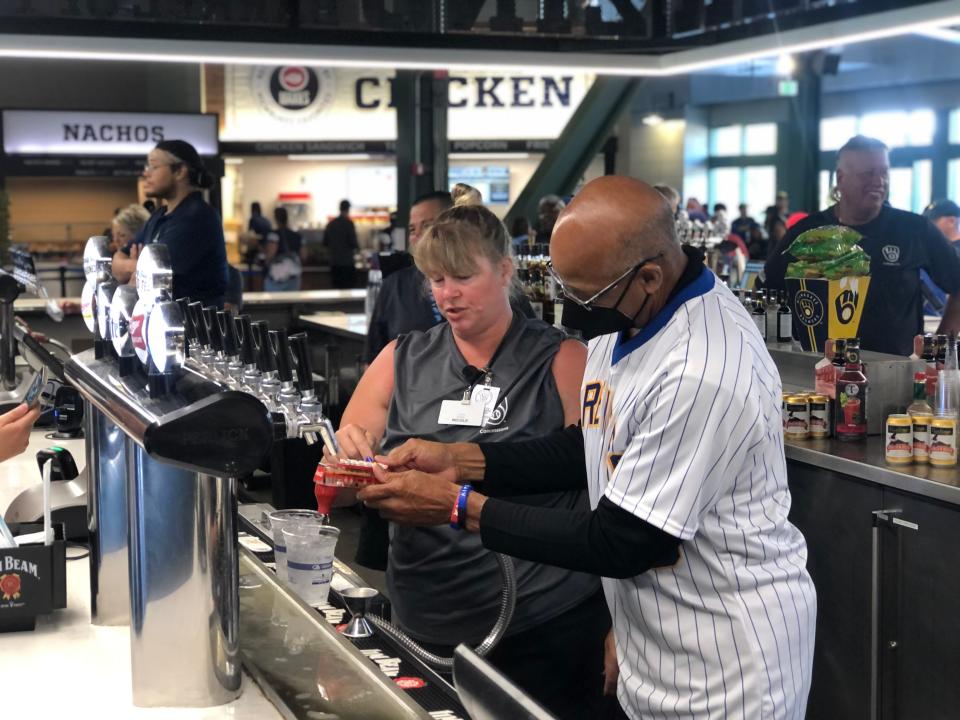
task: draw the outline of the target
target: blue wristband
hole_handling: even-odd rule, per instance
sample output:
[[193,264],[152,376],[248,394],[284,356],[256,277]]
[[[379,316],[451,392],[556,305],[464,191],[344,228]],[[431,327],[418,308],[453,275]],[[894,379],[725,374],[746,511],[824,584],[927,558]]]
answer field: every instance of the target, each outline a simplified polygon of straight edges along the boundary
[[467,484],[460,489],[452,518],[450,523],[451,529],[462,530],[465,525],[467,510],[467,502],[469,494],[473,489],[471,485]]

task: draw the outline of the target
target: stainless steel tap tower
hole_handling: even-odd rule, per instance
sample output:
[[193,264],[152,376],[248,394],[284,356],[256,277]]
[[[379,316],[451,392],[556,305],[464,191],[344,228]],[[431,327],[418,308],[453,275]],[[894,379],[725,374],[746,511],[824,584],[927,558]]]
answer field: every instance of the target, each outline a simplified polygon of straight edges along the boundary
[[91,238],[84,258],[89,281],[83,295],[83,314],[97,337],[95,348],[71,357],[65,373],[89,404],[88,463],[91,473],[91,586],[94,623],[130,623],[133,699],[137,706],[209,706],[228,702],[240,695],[238,564],[236,530],[236,477],[254,470],[269,451],[273,430],[267,409],[254,395],[234,390],[184,362],[185,343],[182,311],[169,297],[171,275],[165,245],[149,245],[141,254],[137,272],[138,298],[128,286],[113,287],[107,272],[108,255],[100,238]]

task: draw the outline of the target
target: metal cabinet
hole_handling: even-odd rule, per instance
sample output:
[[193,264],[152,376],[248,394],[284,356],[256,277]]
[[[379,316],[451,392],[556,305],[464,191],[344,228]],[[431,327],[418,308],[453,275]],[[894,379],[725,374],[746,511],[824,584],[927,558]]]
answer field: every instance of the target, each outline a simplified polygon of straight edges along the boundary
[[960,642],[960,617],[955,608],[960,595],[960,508],[802,463],[788,463],[792,503],[790,519],[804,534],[808,547],[808,569],[817,588],[818,610],[813,676],[807,717],[861,720],[902,720],[954,718],[960,714]]
[[960,596],[960,508],[890,489],[884,489],[884,509],[890,511],[877,516],[875,533],[878,539],[878,597],[876,639],[879,706],[877,717],[894,720],[956,718],[960,713],[960,617],[957,611],[957,601]]
[[808,548],[808,570],[816,586],[818,602],[814,663],[807,717],[852,720],[869,720],[871,689],[871,559],[873,511],[882,508],[882,491],[878,486],[807,465],[790,462],[788,471],[792,500],[790,519],[805,536]]

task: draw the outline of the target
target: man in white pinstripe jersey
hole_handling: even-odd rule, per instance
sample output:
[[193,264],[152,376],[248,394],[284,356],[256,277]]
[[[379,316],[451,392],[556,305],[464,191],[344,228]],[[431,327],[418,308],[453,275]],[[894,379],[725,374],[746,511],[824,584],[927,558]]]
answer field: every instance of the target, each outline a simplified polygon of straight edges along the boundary
[[[555,272],[565,297],[564,323],[592,335],[583,386],[581,424],[546,438],[518,443],[441,446],[414,440],[392,452],[385,462],[412,470],[382,474],[386,484],[364,491],[360,497],[394,520],[432,525],[459,502],[465,531],[480,532],[486,548],[602,575],[615,633],[618,666],[617,699],[629,718],[803,718],[810,684],[816,613],[815,587],[806,571],[806,545],[801,533],[786,520],[790,505],[780,417],[781,387],[778,372],[752,322],[735,297],[706,269],[697,250],[679,247],[668,205],[651,186],[629,178],[604,177],[587,184],[557,222],[551,245]],[[589,488],[592,511],[569,512],[510,502],[508,496],[557,487],[558,476]],[[469,482],[478,488],[464,495],[457,483]]]

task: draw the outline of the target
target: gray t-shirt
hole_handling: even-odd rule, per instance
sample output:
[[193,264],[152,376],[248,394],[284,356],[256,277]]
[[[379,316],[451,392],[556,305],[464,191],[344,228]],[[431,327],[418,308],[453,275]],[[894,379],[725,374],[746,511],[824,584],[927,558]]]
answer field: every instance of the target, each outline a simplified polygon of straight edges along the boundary
[[[564,336],[561,332],[538,320],[528,319],[515,312],[513,322],[493,362],[491,385],[501,388],[496,408],[483,428],[438,424],[442,400],[460,400],[468,383],[462,372],[467,364],[456,345],[449,325],[444,323],[424,332],[415,332],[399,337],[395,352],[395,387],[389,410],[383,445],[388,449],[413,436],[441,442],[493,442],[534,438],[564,427],[563,409],[551,367]],[[479,535],[451,529],[448,525],[420,528],[391,524],[387,582],[396,620],[411,635],[421,641],[444,644],[477,643],[483,639],[497,617],[502,582],[494,554],[483,548]],[[516,559],[518,602],[507,635],[527,630],[574,607],[599,590],[599,579],[590,575]],[[518,502],[569,509],[587,509],[586,491],[556,493],[512,499]]]

